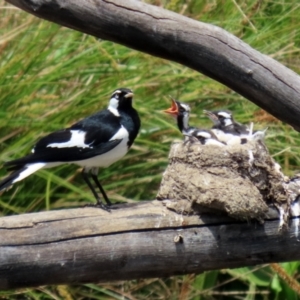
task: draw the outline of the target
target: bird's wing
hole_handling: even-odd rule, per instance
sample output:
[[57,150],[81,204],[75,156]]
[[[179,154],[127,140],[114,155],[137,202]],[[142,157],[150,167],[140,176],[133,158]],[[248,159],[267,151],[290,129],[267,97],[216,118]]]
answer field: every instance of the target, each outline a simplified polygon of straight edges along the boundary
[[249,126],[246,125],[238,122],[234,122],[237,124],[234,126],[234,130],[239,134],[249,134],[250,131]]
[[33,149],[33,153],[50,147],[53,148],[69,148],[73,147],[86,148],[91,148],[95,147],[100,146],[104,143],[110,141],[115,134],[121,127],[119,120],[114,116],[108,110],[104,110],[95,114],[76,123],[70,127],[65,129],[53,132],[44,137],[39,140]]
[[109,151],[117,146],[123,139],[116,139],[101,144],[96,147],[92,148],[83,148],[75,147],[61,148],[53,147],[45,148],[42,150],[37,151],[22,158],[10,161],[5,163],[9,170],[15,170],[23,167],[27,164],[41,162],[51,163],[52,162],[70,162],[83,160],[103,154]]
[[125,136],[115,134],[122,129],[122,127],[118,119],[106,109],[80,121],[68,128],[51,133],[39,140],[33,149],[31,154],[22,158],[5,163],[11,170],[20,168],[29,163],[44,162],[68,162],[84,160],[106,153],[116,147],[122,140]]
[[104,110],[95,114],[76,123],[68,129],[77,131],[76,130],[81,132],[85,132],[85,143],[89,145],[94,144],[92,145],[96,146],[104,142],[110,141],[112,138],[120,128],[121,126],[120,122],[120,118],[115,116],[108,110]]

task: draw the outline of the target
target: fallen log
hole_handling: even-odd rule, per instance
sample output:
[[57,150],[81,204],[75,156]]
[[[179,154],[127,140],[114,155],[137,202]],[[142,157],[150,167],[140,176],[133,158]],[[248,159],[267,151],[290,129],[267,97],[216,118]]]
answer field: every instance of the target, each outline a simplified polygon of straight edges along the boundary
[[0,290],[6,289],[54,284],[70,284],[92,282],[105,282],[154,277],[164,277],[181,274],[198,273],[208,270],[239,267],[276,262],[300,260],[299,241],[295,235],[300,220],[296,217],[291,219],[289,229],[283,233],[278,233],[278,220],[276,211],[270,209],[264,224],[256,222],[244,222],[218,215],[181,215],[166,208],[161,201],[154,200],[135,204],[115,205],[110,213],[97,208],[83,208],[35,213],[0,218]]

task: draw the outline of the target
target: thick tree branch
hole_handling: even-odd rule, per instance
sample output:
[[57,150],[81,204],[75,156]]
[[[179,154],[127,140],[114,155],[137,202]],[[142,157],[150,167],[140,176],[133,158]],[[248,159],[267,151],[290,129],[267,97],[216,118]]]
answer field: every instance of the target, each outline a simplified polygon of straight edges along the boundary
[[[300,259],[299,242],[295,235],[298,231],[298,217],[292,220],[288,231],[279,235],[277,215],[270,212],[270,218],[263,224],[241,222],[222,216],[199,215],[184,216],[166,209],[159,200],[132,205],[118,206],[110,213],[94,208],[85,208],[5,217],[0,219],[0,288],[3,289],[53,284],[114,281],[150,277],[161,277],[179,274],[198,273],[207,270],[226,268]],[[220,28],[192,20],[174,13],[135,0],[95,0],[91,1],[51,0],[7,0],[11,3],[37,16],[98,37],[116,42],[141,51],[180,63],[205,74],[225,84],[300,131],[300,80],[296,74],[274,60],[259,53],[235,37]]]
[[291,221],[289,232],[278,234],[278,225],[277,214],[270,210],[268,219],[263,226],[256,223],[243,223],[227,217],[206,215],[201,216],[195,215],[180,215],[165,208],[161,202],[153,201],[128,205],[119,205],[109,213],[97,208],[84,208],[36,213],[0,218],[0,289],[4,289],[53,284],[117,281],[150,277],[164,277],[178,274],[199,273],[206,270],[229,268],[300,259],[299,242],[295,236],[295,226],[298,219]]
[[67,0],[6,0],[10,3],[39,17],[91,35],[125,45],[134,49],[183,64],[208,76],[228,86],[281,120],[293,126],[296,130],[300,131],[300,78],[292,71],[276,61],[256,51],[236,37],[218,27],[193,20],[172,12],[134,0],[101,0],[87,1],[79,0],[75,1]]

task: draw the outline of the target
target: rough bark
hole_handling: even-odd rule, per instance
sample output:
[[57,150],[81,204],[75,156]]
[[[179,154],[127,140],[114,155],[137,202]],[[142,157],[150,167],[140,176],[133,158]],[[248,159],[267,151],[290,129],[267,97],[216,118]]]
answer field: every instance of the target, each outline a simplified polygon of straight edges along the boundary
[[119,205],[109,213],[97,208],[84,208],[36,213],[0,218],[0,289],[7,289],[52,284],[69,284],[91,282],[103,282],[153,277],[162,277],[180,274],[197,273],[212,269],[229,268],[300,259],[299,242],[295,236],[297,218],[290,222],[290,229],[283,234],[278,233],[277,213],[269,210],[269,219],[263,224],[242,222],[222,216],[202,215],[180,215],[165,208],[161,202],[154,201],[128,205]]
[[180,63],[204,74],[228,86],[281,120],[293,126],[296,130],[300,131],[300,78],[297,74],[271,58],[260,53],[233,35],[218,27],[193,20],[170,11],[134,0],[101,0],[87,1],[79,0],[75,1],[69,0],[6,0],[10,3],[36,16],[97,37],[119,43],[137,50]]
[[[270,210],[266,222],[262,225],[257,223],[243,222],[218,215],[182,215],[165,208],[161,202],[154,201],[133,205],[118,206],[109,213],[93,208],[45,212],[0,218],[0,288],[4,289],[52,284],[98,282],[169,276],[178,274],[197,273],[207,270],[245,266],[274,262],[300,260],[298,240],[299,217],[295,217],[291,220],[289,229],[279,235],[277,213]],[[132,0],[79,1],[63,0],[7,0],[11,3],[37,16],[100,38],[110,40],[144,52],[183,64],[223,83],[300,131],[299,121],[300,113],[300,80],[296,74],[274,60],[259,53],[237,38],[218,27],[198,22],[163,9]]]

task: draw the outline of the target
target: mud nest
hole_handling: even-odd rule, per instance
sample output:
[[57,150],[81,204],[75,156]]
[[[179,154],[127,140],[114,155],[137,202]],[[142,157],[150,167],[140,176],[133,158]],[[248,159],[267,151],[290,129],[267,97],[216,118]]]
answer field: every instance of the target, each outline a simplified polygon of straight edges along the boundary
[[260,141],[252,141],[242,145],[227,145],[223,147],[180,142],[173,144],[169,155],[169,164],[163,176],[157,199],[162,200],[167,207],[179,213],[192,214],[200,214],[204,212],[225,213],[232,217],[243,220],[257,219],[262,223],[270,205],[275,206],[282,214],[282,222],[287,223],[290,201],[287,190],[284,185],[285,177],[281,172],[278,164],[273,160],[264,144]]

